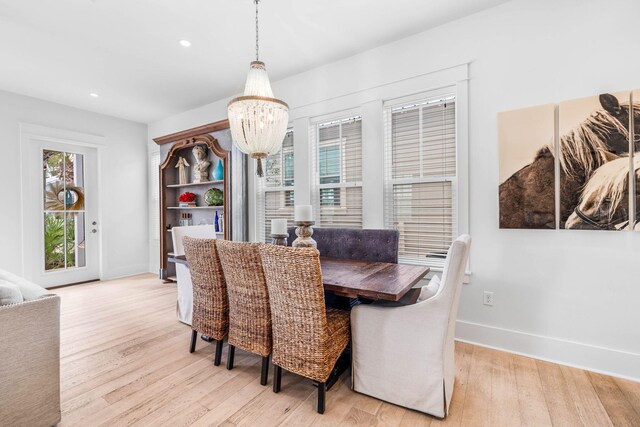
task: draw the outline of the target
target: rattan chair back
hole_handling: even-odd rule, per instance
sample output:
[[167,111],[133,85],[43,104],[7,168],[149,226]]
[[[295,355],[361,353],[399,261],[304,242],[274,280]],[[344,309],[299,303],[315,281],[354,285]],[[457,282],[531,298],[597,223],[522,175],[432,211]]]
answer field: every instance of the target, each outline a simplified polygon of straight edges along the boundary
[[260,250],[270,299],[273,327],[273,363],[284,369],[320,382],[326,381],[339,355],[333,354],[329,344],[329,336],[319,256],[319,252],[311,248],[294,248],[272,245],[263,245]]
[[217,340],[222,340],[227,334],[229,325],[227,291],[223,272],[216,248],[216,239],[207,239],[184,237],[183,241],[185,254],[189,266],[193,288],[193,312],[192,329]]
[[272,353],[272,323],[268,292],[260,254],[260,248],[263,244],[219,240],[216,245],[225,277],[229,302],[229,344],[264,357]]

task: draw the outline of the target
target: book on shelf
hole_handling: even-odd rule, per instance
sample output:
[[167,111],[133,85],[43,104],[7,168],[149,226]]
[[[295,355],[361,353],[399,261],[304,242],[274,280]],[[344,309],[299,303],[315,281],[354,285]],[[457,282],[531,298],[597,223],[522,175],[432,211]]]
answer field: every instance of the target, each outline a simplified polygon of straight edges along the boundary
[[196,202],[179,202],[179,207],[196,207]]

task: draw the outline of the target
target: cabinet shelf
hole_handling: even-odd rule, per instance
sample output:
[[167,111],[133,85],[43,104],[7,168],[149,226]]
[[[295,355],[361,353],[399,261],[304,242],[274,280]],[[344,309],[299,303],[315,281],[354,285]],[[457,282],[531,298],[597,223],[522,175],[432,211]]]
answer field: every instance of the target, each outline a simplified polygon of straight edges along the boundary
[[174,188],[191,187],[196,186],[215,185],[224,184],[224,180],[215,180],[213,181],[209,181],[197,183],[177,184],[169,184],[165,186],[168,188]]
[[203,209],[208,209],[212,210],[217,209],[224,209],[224,206],[198,206],[184,207],[174,206],[170,206],[166,208],[168,209],[177,210],[182,210]]

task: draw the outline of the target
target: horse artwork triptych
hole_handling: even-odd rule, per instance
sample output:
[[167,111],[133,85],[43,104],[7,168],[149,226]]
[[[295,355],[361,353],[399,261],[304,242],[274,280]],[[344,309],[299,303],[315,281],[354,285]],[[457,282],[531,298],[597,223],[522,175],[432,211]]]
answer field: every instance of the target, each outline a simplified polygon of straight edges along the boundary
[[[500,214],[500,229],[549,229],[640,230],[640,155],[640,90],[632,92],[605,94],[588,98],[500,113],[498,117],[500,168],[499,202]],[[631,190],[635,196],[632,201],[629,196]]]

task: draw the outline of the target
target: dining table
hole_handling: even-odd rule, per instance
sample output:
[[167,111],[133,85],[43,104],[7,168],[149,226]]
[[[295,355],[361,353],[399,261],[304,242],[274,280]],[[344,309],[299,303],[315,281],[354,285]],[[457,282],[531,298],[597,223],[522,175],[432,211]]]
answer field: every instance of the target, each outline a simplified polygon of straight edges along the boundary
[[[430,272],[428,267],[415,265],[365,261],[326,257],[320,256],[320,262],[324,289],[337,295],[350,298],[362,298],[370,300],[393,301],[398,301],[414,286]],[[170,256],[168,261],[189,266],[185,256]]]

